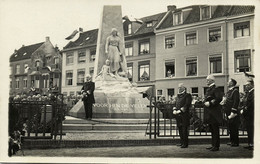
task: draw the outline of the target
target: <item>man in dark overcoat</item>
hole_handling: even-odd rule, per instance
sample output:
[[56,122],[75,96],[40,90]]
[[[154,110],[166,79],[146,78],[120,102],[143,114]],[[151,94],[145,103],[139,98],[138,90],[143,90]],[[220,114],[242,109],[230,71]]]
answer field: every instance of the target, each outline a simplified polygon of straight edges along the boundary
[[94,93],[95,87],[95,83],[91,81],[91,77],[92,78],[89,74],[87,75],[86,76],[86,81],[83,85],[82,90],[81,88],[81,92],[83,96],[82,101],[83,101],[85,110],[86,118],[87,119],[91,120],[92,118],[92,109],[93,105],[95,102]]
[[179,132],[181,144],[177,146],[181,146],[181,148],[187,148],[188,146],[188,137],[189,133],[188,128],[190,124],[190,118],[189,109],[191,105],[192,98],[190,94],[186,92],[186,87],[184,87],[182,83],[180,85],[179,83],[178,94],[176,100],[176,107],[173,108],[173,114],[177,115],[176,116],[177,125]]
[[239,146],[239,134],[240,116],[239,118],[240,113],[238,110],[238,108],[240,100],[239,91],[235,87],[237,83],[236,80],[235,80],[231,78],[228,82],[228,90],[225,96],[225,102],[222,101],[220,104],[223,105],[225,113],[227,117],[228,125],[230,133],[230,145],[231,147],[235,147]]
[[254,146],[254,83],[253,79],[249,79],[246,84],[246,88],[248,92],[247,92],[246,96],[246,100],[244,109],[241,110],[241,114],[244,116],[246,125],[247,132],[248,138],[248,146],[245,147],[246,149],[253,150]]
[[206,91],[204,102],[204,118],[206,123],[209,124],[210,129],[211,131],[212,141],[211,145],[213,146],[205,148],[211,151],[218,151],[220,146],[220,141],[219,126],[222,122],[223,118],[221,110],[221,107],[219,103],[221,102],[222,98],[222,94],[215,84],[215,78],[213,75],[209,75],[206,80],[207,80],[208,89]]

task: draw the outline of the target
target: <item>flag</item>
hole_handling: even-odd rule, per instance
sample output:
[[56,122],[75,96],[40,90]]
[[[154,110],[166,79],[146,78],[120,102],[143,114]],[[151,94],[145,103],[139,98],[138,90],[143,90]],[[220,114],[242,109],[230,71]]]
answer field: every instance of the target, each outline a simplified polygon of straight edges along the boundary
[[64,39],[68,40],[73,39],[78,32],[78,30],[74,30],[72,34],[66,38]]

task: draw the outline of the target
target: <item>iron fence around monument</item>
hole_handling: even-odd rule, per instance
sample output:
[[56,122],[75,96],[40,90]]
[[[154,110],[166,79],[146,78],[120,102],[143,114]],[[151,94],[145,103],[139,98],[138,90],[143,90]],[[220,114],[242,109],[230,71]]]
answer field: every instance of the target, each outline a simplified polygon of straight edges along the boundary
[[[148,133],[151,140],[152,136],[155,138],[160,137],[178,137],[179,135],[178,128],[176,122],[176,115],[173,115],[173,110],[174,104],[167,103],[163,103],[153,102],[155,103],[150,103],[149,107],[150,111],[149,126],[149,131]],[[211,136],[210,128],[209,128],[208,124],[205,123],[204,118],[204,109],[202,105],[193,105],[190,109],[190,117],[189,136],[195,136],[193,137],[200,136]],[[220,126],[220,136],[228,136],[229,134],[229,129],[227,121],[227,116],[222,111],[223,121]],[[239,130],[239,136],[245,136],[247,135],[243,122],[243,118],[241,118],[241,124]]]
[[42,101],[36,100],[38,101],[31,101],[26,100],[22,101],[10,101],[9,104],[9,136],[15,131],[19,131],[21,134],[23,139],[52,139],[56,140],[58,135],[62,141],[62,122],[65,118],[66,105],[63,102],[63,95],[61,94],[55,98],[51,100],[47,101],[42,100]]

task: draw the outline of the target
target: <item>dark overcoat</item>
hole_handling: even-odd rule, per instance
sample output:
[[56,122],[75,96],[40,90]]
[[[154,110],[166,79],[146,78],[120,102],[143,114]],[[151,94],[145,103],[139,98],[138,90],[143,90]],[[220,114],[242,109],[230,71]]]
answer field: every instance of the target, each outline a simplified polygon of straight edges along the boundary
[[[80,90],[84,92],[88,95],[87,96],[82,98],[82,99],[84,102],[85,103],[91,103],[91,104],[95,103],[94,93],[95,87],[95,83],[90,81],[91,82],[86,82],[84,83],[82,89]],[[90,94],[86,92],[89,91],[90,93]]]
[[240,98],[238,89],[234,88],[232,89],[227,91],[226,95],[227,101],[226,99],[226,104],[224,106],[225,112],[228,117],[231,113],[232,108],[237,110],[238,115],[240,112],[238,111],[239,101],[240,103]]
[[208,101],[209,103],[210,101],[210,106],[208,107],[204,106],[204,120],[206,123],[213,124],[221,124],[223,120],[223,116],[221,111],[221,107],[219,103],[221,102],[223,94],[222,93],[215,85],[211,86],[206,90],[206,91],[204,103]]
[[[190,124],[190,116],[189,109],[191,105],[192,98],[190,94],[188,93],[184,93],[182,94],[178,94],[176,101],[176,106],[177,110],[181,110],[181,113],[176,116],[177,125],[178,127],[181,126],[189,126]],[[183,108],[183,110],[180,109]]]
[[245,118],[247,124],[252,125],[253,125],[254,121],[254,90],[251,90],[253,91],[247,93],[246,97],[246,101],[245,108],[243,114]]

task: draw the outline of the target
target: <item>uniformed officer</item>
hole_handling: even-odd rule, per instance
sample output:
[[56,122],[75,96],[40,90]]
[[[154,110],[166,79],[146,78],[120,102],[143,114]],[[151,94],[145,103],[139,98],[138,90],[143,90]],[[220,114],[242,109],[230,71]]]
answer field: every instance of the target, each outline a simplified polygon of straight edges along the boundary
[[244,116],[246,125],[247,132],[248,138],[248,146],[244,147],[245,148],[251,150],[253,150],[254,146],[254,83],[253,79],[249,79],[246,84],[246,88],[248,92],[247,91],[246,98],[246,103],[244,109],[241,110],[241,114]]
[[235,80],[231,78],[228,82],[228,88],[229,88],[225,96],[226,97],[226,101],[224,103],[220,103],[223,104],[224,110],[227,117],[228,125],[230,133],[230,145],[233,147],[235,147],[239,146],[239,130],[240,120],[238,108],[240,99],[239,95],[239,91],[235,87],[237,83],[236,80]]
[[181,146],[181,148],[187,148],[188,146],[188,134],[189,136],[188,128],[190,124],[190,120],[189,109],[191,105],[192,98],[190,94],[186,92],[186,87],[184,87],[182,83],[180,85],[179,83],[178,94],[176,100],[176,107],[173,108],[173,114],[175,114],[180,137],[181,143],[181,144],[177,146]]
[[204,110],[205,122],[208,123],[211,131],[212,141],[212,145],[213,146],[205,148],[211,151],[218,151],[220,146],[220,141],[219,126],[222,122],[223,118],[222,116],[220,102],[222,99],[222,95],[218,88],[216,87],[215,82],[215,77],[212,75],[208,75],[206,80],[207,80],[208,89],[206,91],[204,103]]

